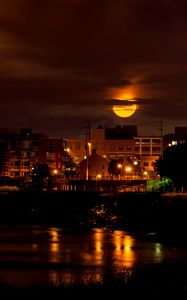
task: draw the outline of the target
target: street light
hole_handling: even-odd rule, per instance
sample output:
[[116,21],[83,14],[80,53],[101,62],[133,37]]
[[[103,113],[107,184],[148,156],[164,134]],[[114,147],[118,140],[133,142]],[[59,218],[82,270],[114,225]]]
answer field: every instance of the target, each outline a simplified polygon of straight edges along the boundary
[[86,161],[86,180],[90,179],[89,178],[89,157],[91,154],[91,144],[89,141],[86,145],[86,153],[85,157]]
[[101,177],[101,174],[97,174],[96,177],[96,179],[101,179],[102,175]]
[[119,177],[119,181],[120,179],[120,177],[122,168],[122,164],[118,163],[117,167],[120,171],[119,176],[118,174]]
[[147,180],[148,178],[148,172],[146,171],[144,171],[143,174],[144,175]]
[[88,155],[91,155],[91,144],[92,143],[88,142]]
[[[126,173],[130,173],[132,171],[132,167],[128,166],[125,168]],[[127,174],[127,176],[128,176],[128,175]]]

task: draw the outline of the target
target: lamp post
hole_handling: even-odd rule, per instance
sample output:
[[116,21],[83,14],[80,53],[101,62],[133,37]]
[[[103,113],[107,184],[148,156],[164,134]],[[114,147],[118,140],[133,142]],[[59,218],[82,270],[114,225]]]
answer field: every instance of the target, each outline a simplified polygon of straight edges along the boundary
[[148,179],[148,175],[149,176],[147,171],[144,171],[143,174],[146,180]]
[[86,180],[88,180],[88,163],[89,165],[88,159],[88,155],[86,155]]
[[89,157],[91,154],[91,144],[89,141],[86,145],[86,180],[90,179],[89,178]]
[[122,167],[122,164],[118,163],[117,167],[119,170],[119,176],[118,174],[119,177],[119,181],[120,179]]
[[89,178],[88,170],[89,168],[89,163],[88,158],[90,154],[91,156],[91,142],[90,144],[91,132],[90,121],[88,121],[88,126],[85,127],[86,131],[85,136],[86,134],[86,180],[90,179]]
[[[160,125],[161,138],[160,136],[161,140],[161,153],[160,158],[163,159],[163,121],[160,121],[161,127]],[[162,176],[160,176],[161,188],[162,186]]]
[[[126,166],[125,170],[127,174],[131,172],[132,171],[132,167],[130,166]],[[127,176],[126,174],[127,178],[125,179],[128,179],[128,174]]]

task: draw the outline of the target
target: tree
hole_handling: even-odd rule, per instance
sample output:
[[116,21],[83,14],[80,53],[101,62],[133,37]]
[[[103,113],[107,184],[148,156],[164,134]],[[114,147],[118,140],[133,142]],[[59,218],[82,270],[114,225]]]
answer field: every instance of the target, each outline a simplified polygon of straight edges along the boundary
[[109,173],[116,176],[121,174],[121,168],[118,167],[118,166],[120,163],[120,161],[113,159],[111,159],[110,163],[109,161],[109,165],[108,169]]
[[166,177],[171,179],[175,185],[176,189],[179,190],[183,187],[187,187],[187,144],[185,143],[180,143],[182,144],[172,146],[167,148],[166,149],[163,154],[163,157],[158,159],[155,164],[158,173],[160,174],[161,178],[162,178]]
[[33,169],[32,174],[32,183],[34,187],[40,189],[45,188],[47,189],[51,187],[51,180],[52,178],[50,173],[50,169],[48,165],[46,164],[39,164]]

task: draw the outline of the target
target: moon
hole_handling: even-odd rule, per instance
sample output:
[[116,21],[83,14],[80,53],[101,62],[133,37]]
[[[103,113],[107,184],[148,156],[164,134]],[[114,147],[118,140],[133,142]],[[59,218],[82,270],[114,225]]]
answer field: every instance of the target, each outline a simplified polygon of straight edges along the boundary
[[128,105],[114,105],[113,108],[114,113],[118,116],[122,118],[126,118],[132,116],[135,112],[137,108],[137,105],[135,104],[132,104]]

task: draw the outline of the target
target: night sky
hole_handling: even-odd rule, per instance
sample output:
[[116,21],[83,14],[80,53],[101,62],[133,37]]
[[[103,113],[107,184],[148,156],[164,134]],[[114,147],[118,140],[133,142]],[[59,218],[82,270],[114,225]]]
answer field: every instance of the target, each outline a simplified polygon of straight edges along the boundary
[[[187,126],[187,4],[186,0],[66,0],[0,0],[0,127],[30,127],[35,131],[68,138],[84,135],[86,123],[89,119],[93,128],[100,124],[110,127],[118,125],[137,125],[139,134],[159,134],[160,120],[163,120],[163,128],[165,133],[174,131],[174,126]],[[111,106],[121,99],[134,99],[138,106],[136,113],[128,118],[121,118],[115,115]]]

